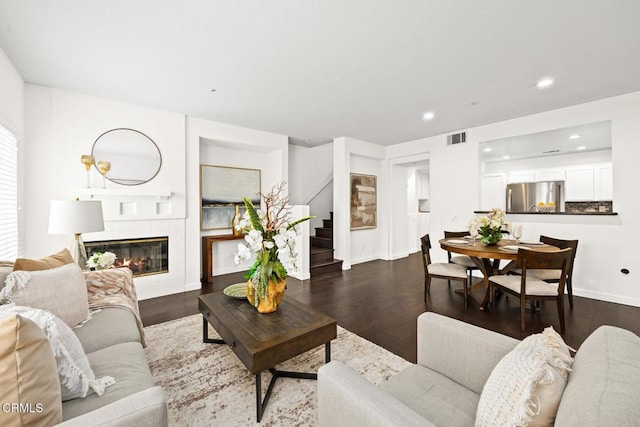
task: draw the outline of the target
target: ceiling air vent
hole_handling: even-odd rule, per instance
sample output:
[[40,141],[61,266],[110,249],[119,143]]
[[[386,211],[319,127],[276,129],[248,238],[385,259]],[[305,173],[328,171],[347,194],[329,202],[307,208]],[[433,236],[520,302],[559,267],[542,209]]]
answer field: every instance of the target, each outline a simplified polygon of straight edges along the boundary
[[450,145],[462,143],[466,143],[466,132],[462,132],[460,133],[452,134],[447,136],[447,144]]

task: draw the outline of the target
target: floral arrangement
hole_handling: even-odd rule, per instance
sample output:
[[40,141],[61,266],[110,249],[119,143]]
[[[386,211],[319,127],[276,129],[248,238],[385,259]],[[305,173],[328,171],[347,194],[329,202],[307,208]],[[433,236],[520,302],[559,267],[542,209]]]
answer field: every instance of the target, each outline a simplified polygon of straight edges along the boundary
[[111,268],[117,258],[115,254],[107,251],[103,253],[99,252],[94,252],[91,256],[87,261],[87,268],[98,270],[106,269]]
[[256,210],[249,198],[243,198],[246,210],[241,219],[236,226],[236,230],[240,230],[246,233],[245,243],[239,243],[235,258],[236,265],[250,259],[254,252],[256,257],[245,278],[251,280],[254,290],[254,304],[257,308],[260,301],[267,298],[269,281],[280,282],[286,278],[289,272],[297,271],[295,245],[295,240],[299,233],[297,225],[314,217],[311,216],[304,217],[291,222],[291,208],[288,197],[285,193],[285,181],[272,188],[271,193],[261,194],[265,210]]
[[505,224],[504,218],[506,214],[501,209],[493,208],[491,212],[486,216],[478,219],[474,219],[469,223],[468,230],[471,231],[473,227],[476,229],[481,237],[481,242],[487,244],[495,244],[502,239],[502,229]]

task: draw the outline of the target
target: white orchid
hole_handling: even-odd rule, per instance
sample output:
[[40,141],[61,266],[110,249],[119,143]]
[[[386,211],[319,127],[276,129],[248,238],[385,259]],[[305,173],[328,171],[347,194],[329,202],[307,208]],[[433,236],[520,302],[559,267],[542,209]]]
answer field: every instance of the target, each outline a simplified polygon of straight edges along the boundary
[[288,242],[287,235],[283,233],[282,234],[282,229],[279,233],[274,236],[274,240],[275,244],[279,250],[284,248],[286,247]]
[[237,265],[251,258],[252,253],[249,247],[239,242],[238,246],[238,250],[234,255],[234,260],[236,265]]
[[251,252],[256,252],[256,258],[246,277],[258,285],[256,303],[266,295],[269,280],[280,281],[286,278],[289,273],[297,270],[296,260],[297,254],[294,250],[298,233],[296,225],[313,217],[305,217],[291,222],[291,206],[285,193],[285,182],[273,187],[270,193],[262,194],[264,210],[254,208],[250,198],[243,198],[246,210],[238,224],[239,228],[248,233],[245,237],[246,244],[240,244],[234,258],[236,265],[251,258]]
[[257,230],[252,230],[245,236],[245,240],[253,251],[256,252],[260,251],[262,248],[263,237],[261,233]]
[[250,226],[250,221],[248,215],[248,214],[245,210],[245,212],[238,222],[235,226],[235,229],[238,231],[249,228]]

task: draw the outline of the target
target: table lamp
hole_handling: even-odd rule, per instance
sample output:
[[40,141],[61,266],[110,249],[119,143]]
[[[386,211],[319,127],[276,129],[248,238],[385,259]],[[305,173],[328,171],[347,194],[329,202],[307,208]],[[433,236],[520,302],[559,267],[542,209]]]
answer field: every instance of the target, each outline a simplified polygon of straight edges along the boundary
[[81,269],[86,269],[87,257],[85,248],[81,238],[81,233],[104,231],[102,206],[100,201],[82,201],[77,200],[52,200],[50,206],[50,212],[48,234],[74,234],[75,238],[71,252],[74,259]]

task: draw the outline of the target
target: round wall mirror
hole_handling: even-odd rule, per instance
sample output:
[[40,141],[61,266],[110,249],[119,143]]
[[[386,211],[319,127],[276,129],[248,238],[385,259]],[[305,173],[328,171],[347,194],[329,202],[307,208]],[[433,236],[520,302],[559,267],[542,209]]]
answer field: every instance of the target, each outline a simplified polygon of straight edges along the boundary
[[156,176],[160,169],[162,161],[160,152],[154,141],[143,133],[133,129],[117,128],[103,133],[95,141],[92,148],[92,155],[94,156],[96,169],[109,180],[115,183],[123,185],[138,185],[148,182]]

